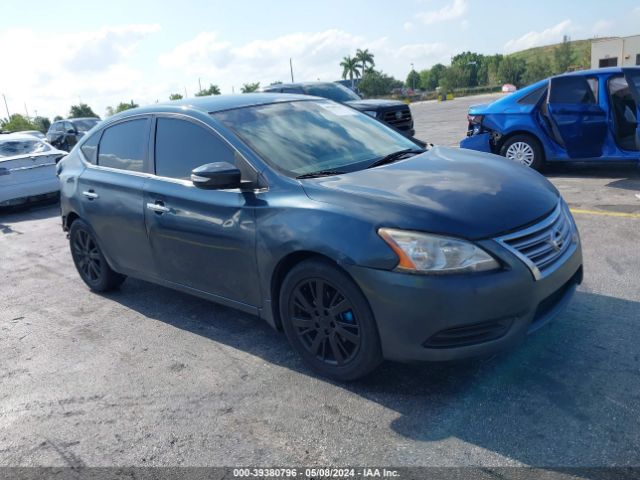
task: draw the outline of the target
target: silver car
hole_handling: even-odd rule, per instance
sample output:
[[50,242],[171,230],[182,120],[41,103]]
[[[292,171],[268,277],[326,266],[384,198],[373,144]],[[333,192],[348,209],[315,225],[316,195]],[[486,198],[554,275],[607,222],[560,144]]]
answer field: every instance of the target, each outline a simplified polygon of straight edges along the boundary
[[15,205],[23,203],[43,197],[55,195],[59,190],[59,183],[56,176],[56,163],[68,153],[57,149],[47,143],[29,134],[15,133],[0,136],[0,207]]

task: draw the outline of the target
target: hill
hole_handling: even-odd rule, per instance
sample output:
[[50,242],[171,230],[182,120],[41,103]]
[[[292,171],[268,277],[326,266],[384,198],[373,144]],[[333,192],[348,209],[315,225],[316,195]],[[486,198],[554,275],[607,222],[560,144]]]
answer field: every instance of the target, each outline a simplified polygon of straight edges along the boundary
[[[510,56],[522,59],[529,62],[535,58],[539,58],[543,59],[545,63],[553,64],[554,60],[554,51],[561,43],[542,46],[528,49],[512,53]],[[591,44],[593,39],[585,39],[581,40],[569,41],[574,51],[574,64],[571,69],[590,68]]]

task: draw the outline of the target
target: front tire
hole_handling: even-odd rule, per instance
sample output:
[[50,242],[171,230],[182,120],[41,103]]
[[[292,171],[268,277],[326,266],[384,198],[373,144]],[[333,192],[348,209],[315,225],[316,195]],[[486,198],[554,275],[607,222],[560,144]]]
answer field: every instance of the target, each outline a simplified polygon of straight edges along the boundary
[[307,260],[294,267],[284,280],[280,291],[279,306],[283,327],[291,346],[313,370],[324,376],[341,381],[348,381],[360,378],[373,371],[383,361],[377,329],[373,315],[366,299],[356,284],[342,271],[328,262],[317,260]]
[[103,255],[93,232],[89,226],[83,221],[78,219],[74,221],[70,229],[69,239],[72,257],[77,270],[81,278],[90,289],[97,292],[104,292],[115,289],[121,285],[127,277],[118,273],[111,269]]
[[530,135],[524,134],[518,134],[507,139],[500,150],[500,154],[507,158],[539,171],[544,165],[544,160],[543,151],[541,146],[537,139]]

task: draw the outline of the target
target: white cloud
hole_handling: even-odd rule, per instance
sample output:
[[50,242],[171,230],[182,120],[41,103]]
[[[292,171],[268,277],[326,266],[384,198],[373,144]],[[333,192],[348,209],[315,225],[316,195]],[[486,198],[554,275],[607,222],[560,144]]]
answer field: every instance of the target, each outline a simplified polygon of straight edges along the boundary
[[416,14],[416,17],[426,25],[449,21],[457,19],[463,16],[467,11],[468,4],[466,0],[453,0],[453,2],[444,6],[437,10],[428,11]]
[[412,22],[408,21],[406,22],[405,22],[403,26],[404,30],[408,32],[413,30],[414,29],[414,25]]
[[504,48],[506,52],[513,52],[543,45],[557,43],[561,41],[564,34],[566,34],[572,31],[572,21],[567,19],[551,27],[541,31],[531,31],[516,39],[509,40],[506,44]]
[[[71,105],[82,101],[88,103],[102,117],[107,106],[131,100],[143,105],[167,100],[170,93],[187,91],[190,96],[196,92],[199,79],[204,87],[210,83],[219,85],[223,93],[238,92],[243,83],[258,82],[265,85],[277,80],[290,81],[289,58],[293,60],[295,80],[337,80],[342,72],[339,63],[345,55],[354,55],[357,48],[367,48],[375,54],[376,68],[403,80],[409,71],[411,62],[419,70],[440,62],[447,62],[452,52],[442,43],[393,44],[387,37],[367,38],[337,29],[297,33],[233,44],[215,32],[202,32],[153,58],[143,50],[142,42],[157,34],[159,27],[155,25],[126,25],[98,30],[69,33],[51,33],[28,29],[0,31],[0,44],[9,45],[20,37],[20,49],[3,51],[3,63],[11,66],[11,75],[0,75],[0,92],[5,93],[12,113],[23,112],[25,101],[32,116],[37,108],[39,116],[66,115]],[[43,57],[43,46],[56,45],[56,61]]]
[[[106,27],[98,30],[69,33],[55,33],[24,29],[11,29],[0,32],[0,45],[10,45],[19,39],[20,45],[18,49],[4,49],[3,54],[3,63],[11,66],[11,75],[0,75],[0,91],[6,94],[12,113],[16,111],[23,112],[24,102],[29,106],[31,116],[37,108],[39,115],[66,115],[71,105],[81,100],[89,103],[99,115],[103,114],[106,105],[129,98],[137,93],[143,73],[140,69],[129,64],[134,51],[141,40],[160,29],[159,25],[133,24],[120,26]],[[55,44],[55,58],[43,56],[43,51]]]
[[323,80],[330,81],[340,78],[341,70],[338,64],[345,55],[353,55],[358,48],[368,48],[374,53],[377,67],[400,78],[404,78],[410,69],[410,63],[414,62],[416,67],[425,68],[437,62],[447,60],[449,53],[445,45],[437,43],[411,44],[393,48],[386,37],[371,40],[336,29],[317,32],[296,33],[268,39],[255,40],[244,44],[235,45],[222,41],[215,32],[200,33],[193,39],[179,45],[159,57],[158,61],[169,77],[176,78],[182,75],[186,84],[197,85],[197,78],[201,79],[203,86],[212,83],[219,85],[224,93],[231,93],[232,85],[237,92],[243,83],[258,81],[265,85],[277,80],[286,81],[290,80],[289,57],[293,60],[295,81]]

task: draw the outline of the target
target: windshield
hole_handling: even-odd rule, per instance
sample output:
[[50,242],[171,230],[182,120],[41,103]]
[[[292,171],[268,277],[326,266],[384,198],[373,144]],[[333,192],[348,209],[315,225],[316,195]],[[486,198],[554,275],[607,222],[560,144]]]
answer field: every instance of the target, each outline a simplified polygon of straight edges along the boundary
[[38,140],[18,139],[8,139],[4,140],[0,140],[0,157],[6,157],[38,153],[48,151],[49,149],[48,145]]
[[92,128],[98,123],[98,119],[84,119],[80,120],[73,120],[73,123],[76,127],[78,131],[84,132],[88,131]]
[[214,113],[213,116],[233,131],[270,165],[289,176],[297,176],[322,170],[354,171],[365,168],[375,160],[400,150],[417,148],[416,144],[405,137],[366,115],[348,107],[329,101],[297,101],[271,104],[237,109]]
[[360,97],[351,90],[339,84],[333,83],[329,83],[325,84],[316,84],[303,86],[306,94],[326,98],[338,102],[344,102],[356,100],[360,100]]

